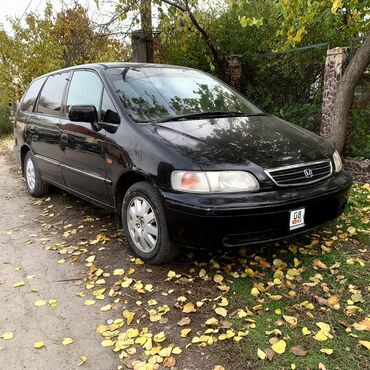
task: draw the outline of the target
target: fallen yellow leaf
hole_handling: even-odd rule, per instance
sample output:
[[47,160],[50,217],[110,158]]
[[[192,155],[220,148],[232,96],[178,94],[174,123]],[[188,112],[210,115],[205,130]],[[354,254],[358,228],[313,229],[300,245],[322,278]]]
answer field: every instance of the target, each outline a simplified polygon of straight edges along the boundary
[[84,305],[89,306],[93,305],[97,302],[94,300],[85,300]]
[[176,346],[174,348],[173,346],[172,353],[178,355],[182,353],[182,351],[180,347]]
[[80,356],[81,361],[80,364],[79,362],[77,366],[79,367],[83,365],[87,360],[87,357],[85,356]]
[[307,335],[311,334],[311,332],[307,327],[303,327],[302,329],[302,333],[303,335]]
[[127,324],[130,325],[134,318],[135,314],[135,312],[132,312],[128,310],[124,310],[122,314],[123,317],[127,320]]
[[271,346],[272,350],[277,353],[280,354],[284,353],[286,348],[286,342],[283,340],[278,340],[276,343]]
[[221,315],[219,316],[226,317],[227,315],[227,310],[225,308],[221,307],[217,307],[215,310],[216,314]]
[[113,271],[113,275],[116,276],[120,276],[124,274],[124,269],[116,269]]
[[216,326],[220,323],[219,322],[216,318],[212,318],[208,319],[205,323],[207,325],[212,325]]
[[328,337],[324,331],[320,330],[321,331],[318,331],[316,335],[314,337],[315,340],[320,341],[325,341],[329,338]]
[[321,351],[320,352],[324,353],[328,355],[331,355],[333,353],[333,349],[327,348],[323,348],[319,350]]
[[108,339],[109,340],[104,340],[101,342],[101,346],[106,347],[113,346],[114,344],[114,342],[112,340]]
[[283,315],[284,320],[290,324],[290,325],[295,326],[298,324],[298,319],[296,317],[292,316]]
[[184,328],[186,329],[182,329],[180,335],[180,336],[184,338],[184,337],[188,337],[187,336],[191,331],[191,329],[189,328]]
[[370,349],[370,341],[360,340],[359,343],[363,346],[367,348],[369,351]]
[[100,311],[106,312],[107,311],[111,310],[112,306],[113,305],[107,304],[109,305],[102,306],[100,309]]
[[39,300],[35,301],[34,305],[37,307],[39,307],[44,306],[47,302],[44,300]]
[[336,295],[332,295],[334,296],[329,297],[327,301],[330,306],[334,306],[338,304],[339,302],[339,297]]
[[355,227],[351,226],[347,228],[347,232],[351,235],[352,235],[356,234],[356,230],[357,231]]
[[159,333],[155,335],[154,334],[153,340],[158,343],[159,343],[163,342],[166,338],[165,334],[163,331]]
[[39,349],[45,346],[45,343],[42,341],[39,341],[35,342],[33,346],[35,349]]
[[313,260],[312,264],[314,265],[312,266],[322,269],[327,269],[327,268],[326,264],[322,262],[318,259],[314,259],[316,260]]
[[1,335],[2,340],[3,339],[6,340],[11,340],[14,336],[15,335],[11,332],[7,332]]
[[263,351],[259,348],[258,347],[257,354],[258,358],[262,360],[265,360],[267,356],[264,351]]
[[172,351],[172,347],[170,346],[168,347],[162,348],[159,352],[159,356],[164,357],[168,357],[170,356]]
[[196,312],[196,311],[195,307],[193,303],[189,302],[190,303],[185,304],[182,310],[183,313],[189,313]]
[[26,284],[22,281],[20,282],[16,282],[18,283],[13,284],[13,287],[17,288],[15,287],[21,287],[25,285]]
[[95,258],[95,255],[93,255],[88,257],[84,260],[89,263],[90,263],[94,262]]
[[73,343],[73,339],[68,337],[66,339],[65,337],[62,341],[62,344],[65,346]]
[[217,274],[213,277],[213,281],[217,283],[221,283],[224,279],[224,277],[222,275],[218,274]]

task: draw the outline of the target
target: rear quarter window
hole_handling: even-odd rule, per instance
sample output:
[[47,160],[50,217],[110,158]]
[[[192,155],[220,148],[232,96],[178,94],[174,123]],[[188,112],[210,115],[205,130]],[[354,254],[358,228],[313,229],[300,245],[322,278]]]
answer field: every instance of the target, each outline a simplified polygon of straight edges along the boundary
[[68,73],[62,73],[49,76],[47,80],[42,89],[38,102],[37,108],[37,112],[50,115],[60,115],[61,111],[62,104],[62,100],[67,80]]
[[20,106],[20,110],[23,112],[32,112],[38,95],[41,88],[46,78],[46,77],[32,81],[22,99],[21,105]]

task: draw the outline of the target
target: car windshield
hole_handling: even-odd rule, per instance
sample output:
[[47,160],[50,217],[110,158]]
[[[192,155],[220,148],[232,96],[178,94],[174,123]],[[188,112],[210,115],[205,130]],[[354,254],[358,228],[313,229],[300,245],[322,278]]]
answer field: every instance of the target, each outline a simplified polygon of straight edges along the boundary
[[163,121],[179,118],[189,117],[206,117],[208,113],[213,117],[224,116],[229,113],[235,115],[258,115],[264,113],[244,97],[217,79],[203,72],[184,68],[164,67],[126,67],[122,68],[108,68],[108,74],[121,101],[133,120],[141,123]]

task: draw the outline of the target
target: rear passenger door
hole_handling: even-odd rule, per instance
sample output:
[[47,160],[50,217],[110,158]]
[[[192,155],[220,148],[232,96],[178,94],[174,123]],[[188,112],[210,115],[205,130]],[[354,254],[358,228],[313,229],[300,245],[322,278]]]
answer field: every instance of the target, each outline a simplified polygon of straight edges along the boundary
[[75,70],[72,75],[66,100],[65,114],[61,121],[62,141],[61,141],[63,152],[62,170],[64,179],[67,186],[71,189],[105,204],[108,204],[107,190],[109,181],[106,176],[105,150],[104,145],[106,133],[105,130],[96,130],[91,123],[71,121],[68,119],[69,107],[73,105],[94,105],[98,113],[99,112],[103,90],[103,84],[98,74],[91,70]]
[[33,151],[42,176],[47,181],[58,184],[64,184],[60,165],[61,159],[63,153],[59,144],[61,135],[60,125],[62,102],[69,73],[57,73],[49,76],[43,86],[38,98],[33,114],[30,115],[27,127],[31,147]]

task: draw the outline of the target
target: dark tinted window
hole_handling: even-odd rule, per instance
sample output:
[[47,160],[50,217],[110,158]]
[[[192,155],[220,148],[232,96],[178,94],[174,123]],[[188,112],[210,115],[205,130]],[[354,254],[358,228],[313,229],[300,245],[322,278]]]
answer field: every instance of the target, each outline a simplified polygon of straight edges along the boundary
[[63,94],[66,83],[67,73],[49,76],[43,88],[39,99],[37,108],[37,112],[46,114],[55,115],[59,115],[61,110],[61,106]]
[[41,78],[36,80],[31,83],[22,100],[20,110],[26,112],[32,112],[33,108],[34,105],[40,90],[45,80],[45,78]]
[[221,81],[203,72],[184,68],[154,67],[127,67],[123,68],[112,68],[108,70],[108,75],[112,81],[123,104],[133,119],[138,122],[148,122],[188,114],[219,112],[236,112],[244,114],[259,114],[263,112],[240,94]]
[[95,72],[87,71],[77,71],[73,73],[73,74],[71,83],[69,89],[67,101],[67,112],[70,106],[75,105],[94,105],[99,112],[101,96],[103,87],[102,83],[100,79]]
[[119,124],[120,122],[119,114],[114,106],[112,101],[109,96],[106,90],[104,89],[103,97],[102,101],[101,114],[100,120],[103,122],[110,123]]

